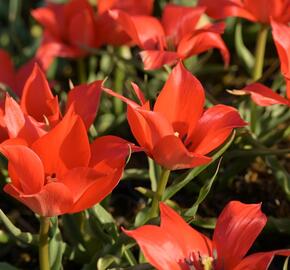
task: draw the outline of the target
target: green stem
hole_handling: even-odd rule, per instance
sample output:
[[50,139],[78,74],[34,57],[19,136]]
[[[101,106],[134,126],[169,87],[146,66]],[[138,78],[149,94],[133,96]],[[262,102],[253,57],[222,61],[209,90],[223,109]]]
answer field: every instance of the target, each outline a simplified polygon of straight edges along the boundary
[[170,170],[163,168],[161,174],[160,178],[157,185],[157,189],[154,195],[153,202],[152,200],[152,205],[150,215],[151,218],[158,216],[158,207],[159,203],[161,200],[167,184],[169,177],[170,174]]
[[[267,25],[265,25],[261,24],[257,39],[255,55],[255,61],[252,76],[253,81],[256,81],[262,77],[263,71],[265,52],[267,39],[268,29]],[[251,103],[251,129],[254,134],[256,130],[257,114],[257,106],[252,101]]]
[[48,235],[50,223],[50,219],[47,217],[40,217],[40,222],[39,241],[39,258],[40,270],[48,270],[50,269],[49,260],[49,248]]
[[86,83],[86,77],[85,62],[83,58],[81,58],[77,60],[78,74],[78,79],[80,84]]

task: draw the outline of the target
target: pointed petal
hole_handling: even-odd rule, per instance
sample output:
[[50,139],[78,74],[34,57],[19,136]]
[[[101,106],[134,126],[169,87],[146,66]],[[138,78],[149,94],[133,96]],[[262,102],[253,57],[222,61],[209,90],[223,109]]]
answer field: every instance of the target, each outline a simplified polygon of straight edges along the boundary
[[226,66],[229,64],[230,58],[230,54],[223,40],[220,35],[220,33],[225,26],[223,23],[216,25],[208,26],[204,28],[197,31],[192,35],[185,36],[180,42],[177,50],[179,54],[184,58],[190,57],[190,56],[199,54],[215,48],[219,50],[222,56]]
[[171,234],[166,231],[166,229],[151,225],[146,225],[131,231],[122,229],[127,235],[135,239],[137,242],[149,263],[154,266],[158,270],[162,270],[166,269],[175,270],[181,270],[183,269],[178,262],[183,262],[185,258],[181,248]]
[[15,81],[14,75],[15,77],[15,72],[12,60],[10,56],[5,50],[1,49],[0,50],[0,83],[2,83],[8,86],[14,90],[15,90]]
[[231,133],[234,128],[241,127],[245,126],[247,124],[241,118],[238,112],[235,108],[229,106],[221,105],[216,105],[207,110],[200,119],[199,123],[197,125],[195,130],[193,130],[192,135],[187,138],[186,143],[190,144],[189,149],[190,151],[201,154],[201,155],[205,155],[212,151],[216,148],[220,146],[228,137]]
[[68,109],[74,103],[74,109],[76,114],[77,114],[81,117],[85,124],[87,129],[89,128],[94,121],[98,110],[100,100],[101,90],[101,86],[103,81],[97,81],[90,84],[84,84],[76,87],[71,90],[68,94],[66,109]]
[[128,35],[132,40],[136,44],[140,47],[146,49],[155,49],[159,47],[163,48],[164,44],[163,36],[164,38],[164,31],[161,24],[156,18],[148,16],[131,16],[123,11],[117,10],[113,10],[115,11],[110,11],[110,14],[117,22]]
[[168,169],[172,170],[192,168],[206,164],[210,162],[211,158],[198,154],[188,151],[180,139],[174,135],[169,135],[160,139],[154,146],[152,153],[153,159],[159,164]]
[[179,58],[180,58],[178,53],[174,52],[158,50],[145,50],[141,52],[140,51],[140,56],[141,56],[145,71],[146,70],[160,69],[162,66],[166,64],[168,65],[172,65],[176,63]]
[[66,114],[62,121],[44,136],[33,143],[32,148],[38,155],[41,159],[44,165],[45,171],[46,173],[51,174],[55,173],[60,175],[66,172],[66,171],[75,167],[87,166],[90,158],[90,148],[88,139],[86,129],[80,117],[74,114],[71,109]]
[[180,139],[187,135],[189,129],[194,129],[198,121],[202,114],[205,100],[205,97],[203,88],[199,81],[179,63],[173,70],[157,99],[154,107],[154,111],[158,112],[164,116],[172,125],[175,131],[179,133]]
[[195,251],[198,251],[201,256],[212,256],[212,245],[211,240],[191,227],[172,209],[165,204],[160,202],[161,219],[161,223],[160,227],[174,238],[183,252],[185,258],[189,258],[190,254]]
[[141,105],[144,105],[147,101],[142,91],[137,84],[136,84],[132,82],[131,81],[131,85]]
[[277,251],[264,252],[252,254],[253,255],[248,256],[241,261],[234,269],[235,270],[267,270],[271,263],[275,255],[282,256],[290,256],[290,250],[275,250]]
[[167,4],[163,10],[162,19],[162,24],[165,30],[166,36],[174,36],[174,40],[175,44],[179,42],[185,34],[191,33],[195,29],[198,22],[202,14],[204,13],[205,9],[204,7],[187,7],[179,5],[171,4]]
[[24,204],[28,207],[34,212],[41,216],[50,217],[64,214],[68,213],[72,206],[73,200],[71,193],[67,187],[61,183],[54,182],[47,184],[43,187],[41,191],[35,194],[28,195],[17,192],[11,185],[7,184],[3,190]]
[[59,115],[59,107],[58,103],[57,98],[54,98],[52,94],[48,83],[43,72],[37,64],[35,64],[34,68],[31,74],[27,80],[24,87],[20,104],[23,111],[25,113],[32,116],[35,119],[40,122],[44,122],[44,116],[48,118],[50,121],[54,121],[58,119]]
[[232,201],[224,208],[217,221],[216,227],[214,232],[213,241],[215,244],[217,250],[218,260],[218,268],[221,267],[225,269],[233,269],[242,259],[246,254],[259,234],[261,232],[267,221],[266,216],[262,213],[260,204],[246,204],[236,201]]
[[38,156],[32,150],[25,146],[21,145],[0,145],[0,152],[7,158],[9,163],[9,167],[13,170],[12,186],[15,182],[17,188],[21,189],[24,194],[31,194],[39,192],[42,188],[44,184],[44,172],[42,163]]
[[24,115],[20,107],[14,99],[7,95],[5,102],[5,110],[4,121],[10,138],[21,138],[25,140],[28,144],[32,143],[40,137],[46,134],[44,127],[41,123],[39,123],[32,118],[28,116]]
[[282,104],[290,106],[289,101],[278,94],[271,89],[259,83],[253,83],[240,90],[236,90],[230,91],[230,93],[238,95],[250,94],[252,99],[257,105],[262,106],[268,106],[276,104]]

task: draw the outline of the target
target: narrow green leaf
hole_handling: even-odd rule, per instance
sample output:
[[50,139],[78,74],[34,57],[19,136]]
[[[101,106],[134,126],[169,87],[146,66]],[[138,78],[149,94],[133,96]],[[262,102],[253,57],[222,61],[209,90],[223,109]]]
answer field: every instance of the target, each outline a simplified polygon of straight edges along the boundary
[[0,269],[3,270],[19,270],[19,268],[17,268],[5,262],[0,262]]
[[100,270],[107,270],[109,266],[113,264],[114,263],[120,264],[118,263],[120,263],[120,259],[118,257],[111,255],[107,255],[103,257],[98,260],[97,265],[97,269]]
[[289,258],[288,256],[285,260],[283,267],[283,270],[288,270],[288,264]]
[[163,201],[169,199],[184,187],[198,175],[202,172],[211,164],[216,160],[226,151],[233,141],[235,136],[236,132],[234,131],[228,141],[224,144],[222,148],[215,153],[212,157],[212,161],[208,164],[194,168],[177,178],[175,182],[169,187],[165,190],[164,194],[162,199]]

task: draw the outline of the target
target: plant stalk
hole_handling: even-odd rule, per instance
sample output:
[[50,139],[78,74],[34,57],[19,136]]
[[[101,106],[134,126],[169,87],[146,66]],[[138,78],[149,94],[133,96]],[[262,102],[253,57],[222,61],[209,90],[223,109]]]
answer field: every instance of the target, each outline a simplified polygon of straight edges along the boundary
[[40,217],[40,221],[39,240],[39,260],[40,270],[50,270],[49,257],[49,247],[48,236],[50,224],[50,219],[47,217]]

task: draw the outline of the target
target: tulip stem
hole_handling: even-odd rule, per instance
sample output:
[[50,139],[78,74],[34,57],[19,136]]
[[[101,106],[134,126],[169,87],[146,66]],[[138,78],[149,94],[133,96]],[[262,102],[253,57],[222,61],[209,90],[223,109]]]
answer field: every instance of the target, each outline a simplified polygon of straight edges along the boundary
[[155,193],[154,194],[150,215],[150,218],[153,218],[158,216],[158,207],[159,203],[161,200],[167,184],[168,182],[169,177],[170,173],[170,170],[163,168],[161,174],[160,178],[157,184],[157,189]]
[[[265,52],[267,39],[268,29],[267,25],[261,24],[257,39],[255,55],[255,61],[252,76],[253,81],[256,81],[262,77],[263,71]],[[253,102],[251,102],[251,130],[254,134],[256,130],[257,116],[257,105]]]
[[81,58],[77,60],[78,75],[78,79],[80,84],[86,83],[86,75],[85,62],[83,58]]
[[50,224],[50,219],[47,217],[40,217],[40,221],[39,240],[39,260],[40,270],[48,270],[50,269],[49,260],[49,247],[48,236]]

